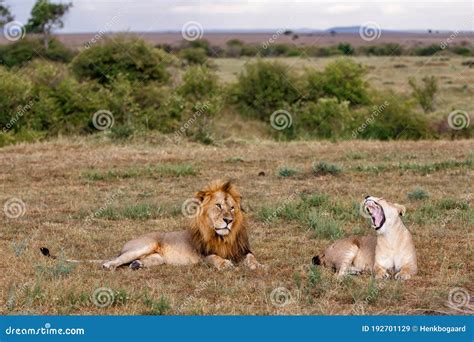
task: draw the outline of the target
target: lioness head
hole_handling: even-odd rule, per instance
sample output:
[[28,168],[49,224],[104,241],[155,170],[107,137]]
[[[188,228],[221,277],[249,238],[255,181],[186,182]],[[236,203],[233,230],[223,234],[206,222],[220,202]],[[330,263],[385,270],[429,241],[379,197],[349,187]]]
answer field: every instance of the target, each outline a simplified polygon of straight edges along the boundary
[[201,202],[201,220],[205,220],[207,225],[212,228],[217,235],[224,236],[231,234],[234,228],[239,226],[241,223],[243,218],[240,204],[241,196],[230,181],[216,181],[206,187],[202,190],[196,193],[195,197]]
[[366,196],[364,203],[364,211],[371,217],[372,223],[373,228],[378,231],[383,230],[384,227],[390,227],[394,225],[399,220],[401,216],[405,215],[406,209],[404,206],[396,203],[391,203],[382,198],[378,198],[373,196]]

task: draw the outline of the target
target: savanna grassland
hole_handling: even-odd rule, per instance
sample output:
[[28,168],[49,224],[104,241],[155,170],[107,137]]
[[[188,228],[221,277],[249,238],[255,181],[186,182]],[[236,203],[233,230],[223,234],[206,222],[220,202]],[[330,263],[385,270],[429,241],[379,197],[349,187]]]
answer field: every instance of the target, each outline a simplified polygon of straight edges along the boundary
[[[1,224],[0,305],[2,314],[187,314],[304,314],[455,314],[459,312],[447,306],[449,291],[457,286],[474,292],[472,271],[474,214],[472,192],[474,142],[470,140],[404,141],[379,142],[358,140],[337,142],[311,141],[277,142],[268,140],[229,138],[208,146],[184,141],[178,146],[158,134],[125,143],[110,142],[106,132],[85,137],[57,138],[49,141],[3,147],[0,154],[1,204],[12,198],[20,199],[25,205],[21,217],[10,218],[2,214]],[[260,261],[269,267],[267,271],[253,272],[241,267],[221,273],[203,264],[181,267],[167,265],[135,271],[125,267],[114,272],[104,271],[96,264],[65,264],[64,258],[107,258],[116,255],[124,243],[135,236],[155,230],[169,231],[185,228],[188,220],[181,213],[181,204],[208,182],[217,178],[233,178],[243,196],[243,205],[247,211],[252,249]],[[413,235],[418,254],[419,274],[407,282],[394,281],[376,282],[367,275],[336,280],[330,270],[310,267],[312,256],[322,251],[333,239],[354,234],[374,234],[368,222],[359,214],[358,205],[368,193],[407,206],[407,216],[403,219]],[[93,292],[102,287],[111,289],[115,298],[108,307],[94,305]],[[45,245],[59,258],[55,260],[44,258],[38,250]],[[273,302],[277,287],[287,300]]]

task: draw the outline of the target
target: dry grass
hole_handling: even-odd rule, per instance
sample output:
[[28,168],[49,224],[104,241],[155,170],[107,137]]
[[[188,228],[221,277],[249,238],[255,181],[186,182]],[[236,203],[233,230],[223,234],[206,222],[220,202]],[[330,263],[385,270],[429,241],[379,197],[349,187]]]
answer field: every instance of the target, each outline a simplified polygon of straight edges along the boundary
[[[98,136],[86,139],[62,140],[3,148],[0,155],[1,205],[13,197],[22,199],[27,206],[24,216],[14,219],[2,215],[1,244],[4,255],[0,262],[1,314],[37,313],[42,314],[412,314],[450,312],[446,305],[448,291],[457,285],[473,291],[472,192],[474,141],[367,142],[363,141],[331,142],[295,142],[291,143],[226,141],[219,146],[184,145],[178,146],[141,141],[125,146],[112,145]],[[114,256],[126,241],[140,234],[156,230],[178,230],[187,224],[180,212],[181,203],[207,182],[217,178],[234,178],[244,197],[244,204],[248,211],[252,247],[259,260],[270,267],[267,273],[249,271],[241,267],[231,271],[218,272],[204,265],[185,267],[164,266],[136,271],[125,268],[112,272],[102,271],[98,265],[81,264],[74,267],[58,260],[46,259],[39,254],[39,247],[46,246],[62,257],[87,258],[106,258]],[[418,252],[420,273],[412,280],[405,283],[393,281],[374,283],[368,275],[337,281],[327,269],[310,269],[311,257],[330,243],[330,238],[342,234],[373,234],[367,222],[357,214],[357,205],[366,194],[381,195],[390,200],[405,204],[408,208],[407,225],[413,233]],[[114,305],[104,308],[96,307],[91,300],[92,291],[100,287],[110,287],[115,293]],[[272,305],[270,294],[276,287],[285,287],[293,299],[283,308]],[[340,167],[343,171],[337,174],[314,175],[312,165],[320,161]],[[430,195],[426,198],[408,200],[406,194],[419,186]],[[282,177],[278,171],[283,167],[299,170],[289,177]],[[275,209],[279,213],[265,221]],[[257,176],[263,170],[266,176]]]

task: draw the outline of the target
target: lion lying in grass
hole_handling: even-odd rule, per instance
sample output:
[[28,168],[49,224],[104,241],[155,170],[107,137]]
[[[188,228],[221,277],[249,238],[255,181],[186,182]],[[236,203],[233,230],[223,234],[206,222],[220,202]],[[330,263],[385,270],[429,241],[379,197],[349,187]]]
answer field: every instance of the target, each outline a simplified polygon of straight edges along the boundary
[[[235,263],[243,261],[244,265],[253,270],[263,267],[251,252],[246,227],[244,214],[241,208],[241,197],[234,185],[229,182],[216,181],[195,194],[195,200],[198,205],[197,212],[193,219],[189,228],[185,230],[172,232],[156,232],[144,235],[128,242],[124,246],[119,256],[102,264],[103,268],[113,270],[120,266],[128,264],[132,269],[136,269],[164,264],[181,265],[195,264],[203,260],[220,270],[233,267]],[[51,257],[47,248],[40,249],[44,255]],[[66,260],[72,262],[81,262],[76,260]]]
[[390,203],[381,198],[366,196],[364,203],[364,210],[371,217],[373,228],[377,231],[377,236],[351,237],[339,240],[328,247],[322,256],[315,256],[312,261],[314,265],[322,264],[335,270],[338,276],[343,276],[347,274],[356,274],[366,271],[373,272],[378,280],[388,278],[392,269],[395,273],[395,279],[406,280],[417,273],[417,261],[415,247],[410,233],[401,220],[406,210],[404,206],[394,203]]

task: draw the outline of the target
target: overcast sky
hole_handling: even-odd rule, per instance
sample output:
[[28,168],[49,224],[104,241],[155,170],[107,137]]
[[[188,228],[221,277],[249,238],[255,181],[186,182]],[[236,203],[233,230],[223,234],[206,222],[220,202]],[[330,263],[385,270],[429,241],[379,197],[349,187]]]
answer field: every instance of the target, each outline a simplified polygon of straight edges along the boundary
[[[227,29],[258,29],[299,28],[322,29],[338,26],[357,26],[370,21],[375,22],[383,29],[406,29],[474,30],[474,2],[470,0],[456,1],[407,1],[335,1],[303,0],[297,1],[261,0],[257,1],[227,0],[176,1],[170,0],[72,0],[74,6],[66,17],[65,28],[59,32],[95,32],[100,30],[111,31],[155,31],[174,30],[179,31],[187,21],[198,21],[205,30]],[[6,0],[17,20],[26,23],[34,0]]]

